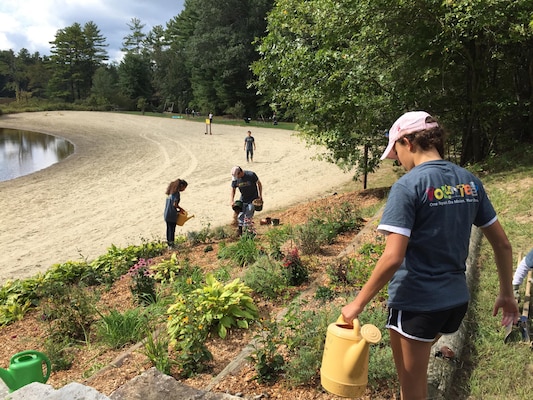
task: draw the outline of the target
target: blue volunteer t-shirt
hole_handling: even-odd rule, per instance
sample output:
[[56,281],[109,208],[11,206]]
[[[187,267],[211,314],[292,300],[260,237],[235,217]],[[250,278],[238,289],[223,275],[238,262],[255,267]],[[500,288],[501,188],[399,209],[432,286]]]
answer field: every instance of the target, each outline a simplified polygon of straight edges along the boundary
[[440,311],[463,304],[470,299],[465,274],[471,230],[472,226],[485,227],[495,222],[497,218],[495,210],[487,196],[480,180],[468,171],[448,161],[438,160],[426,162],[417,166],[403,176],[392,186],[378,230],[383,233],[397,233],[409,237],[409,241],[405,258],[389,284],[389,306],[397,309],[418,312]]
[[180,200],[180,193],[179,191],[175,193],[168,196],[166,200],[164,214],[164,220],[168,222],[177,222],[177,211],[175,207],[174,208],[174,203],[179,204]]

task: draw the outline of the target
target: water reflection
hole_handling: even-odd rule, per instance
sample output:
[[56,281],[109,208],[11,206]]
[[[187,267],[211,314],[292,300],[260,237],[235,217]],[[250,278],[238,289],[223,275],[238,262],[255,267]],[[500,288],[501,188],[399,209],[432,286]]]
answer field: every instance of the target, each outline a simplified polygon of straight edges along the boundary
[[4,181],[20,177],[45,168],[66,158],[74,152],[74,148],[73,144],[64,139],[53,136],[40,133],[18,130],[4,128],[0,128],[0,181]]

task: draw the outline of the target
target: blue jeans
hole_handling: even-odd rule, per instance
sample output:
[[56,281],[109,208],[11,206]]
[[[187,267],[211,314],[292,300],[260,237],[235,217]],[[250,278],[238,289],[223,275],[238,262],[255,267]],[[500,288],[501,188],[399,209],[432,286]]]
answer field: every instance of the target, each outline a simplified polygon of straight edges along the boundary
[[243,208],[241,212],[239,213],[237,218],[238,220],[238,225],[241,226],[245,226],[249,225],[248,220],[252,219],[254,215],[255,209],[252,203],[243,203]]
[[166,221],[167,228],[166,230],[166,234],[167,242],[168,246],[174,246],[175,236],[176,227],[177,223],[176,222],[172,222]]

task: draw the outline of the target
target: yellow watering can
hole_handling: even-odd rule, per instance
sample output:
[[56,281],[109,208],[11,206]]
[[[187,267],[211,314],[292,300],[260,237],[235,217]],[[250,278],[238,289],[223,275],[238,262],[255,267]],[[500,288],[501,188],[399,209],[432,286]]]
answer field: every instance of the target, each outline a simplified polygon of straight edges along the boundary
[[338,396],[350,398],[360,397],[364,394],[368,381],[369,344],[377,344],[381,339],[381,333],[376,326],[369,324],[361,326],[358,319],[353,320],[353,326],[345,323],[341,314],[336,323],[332,323],[328,327],[320,372],[322,387],[329,392]]
[[180,212],[178,212],[177,221],[177,225],[182,226],[186,223],[185,222],[194,217],[194,215],[193,215],[189,217],[187,212],[184,210],[182,208]]

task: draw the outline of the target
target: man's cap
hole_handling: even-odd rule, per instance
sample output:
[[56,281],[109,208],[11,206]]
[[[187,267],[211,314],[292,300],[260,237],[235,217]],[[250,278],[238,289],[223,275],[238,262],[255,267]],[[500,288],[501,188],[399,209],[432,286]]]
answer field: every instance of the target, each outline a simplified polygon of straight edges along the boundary
[[388,144],[381,158],[381,160],[389,158],[390,159],[397,159],[396,155],[393,151],[393,149],[395,142],[404,136],[411,133],[432,129],[438,127],[438,122],[426,122],[427,118],[432,116],[424,111],[412,111],[404,114],[395,121],[388,133]]
[[234,166],[231,171],[231,173],[233,180],[237,180],[238,179],[237,175],[242,171],[242,168],[239,166]]

